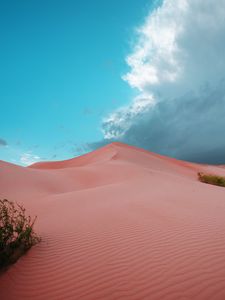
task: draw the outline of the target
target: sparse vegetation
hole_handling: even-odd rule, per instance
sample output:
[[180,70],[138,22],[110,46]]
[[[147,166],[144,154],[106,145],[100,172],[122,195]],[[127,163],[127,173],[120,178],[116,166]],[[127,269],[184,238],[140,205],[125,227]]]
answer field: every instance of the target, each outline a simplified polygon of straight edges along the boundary
[[203,182],[204,183],[215,185],[223,187],[225,187],[225,177],[215,175],[211,174],[205,174],[201,172],[199,172],[198,175],[199,181]]
[[22,206],[13,202],[4,199],[0,201],[0,268],[5,267],[13,263],[29,249],[34,245],[40,241],[40,239],[33,230],[33,226],[36,219],[36,217],[32,220],[30,216],[25,216],[25,208]]

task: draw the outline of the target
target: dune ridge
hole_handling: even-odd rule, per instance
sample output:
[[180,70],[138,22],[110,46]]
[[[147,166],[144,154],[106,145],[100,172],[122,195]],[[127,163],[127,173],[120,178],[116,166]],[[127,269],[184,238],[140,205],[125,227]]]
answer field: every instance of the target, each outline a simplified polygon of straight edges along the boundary
[[26,168],[0,161],[0,197],[17,201],[24,204],[30,214],[38,215],[36,230],[42,237],[42,242],[34,247],[5,273],[0,275],[0,300],[82,299],[86,300],[103,299],[125,299],[171,300],[180,299],[225,300],[225,188],[203,184],[197,180],[197,172],[207,172],[225,176],[225,167],[195,164],[177,160],[119,143],[113,143],[85,155],[65,161],[36,163]]

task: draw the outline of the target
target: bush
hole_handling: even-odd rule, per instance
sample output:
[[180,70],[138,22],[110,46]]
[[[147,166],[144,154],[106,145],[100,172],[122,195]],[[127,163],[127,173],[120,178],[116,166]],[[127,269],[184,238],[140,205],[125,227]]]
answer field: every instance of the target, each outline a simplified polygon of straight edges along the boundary
[[199,172],[198,175],[199,180],[204,183],[215,185],[223,187],[225,187],[225,177],[223,177],[215,175],[210,174],[206,174]]
[[34,245],[40,241],[40,238],[33,232],[33,227],[36,217],[35,217],[33,221],[29,215],[28,218],[25,214],[25,207],[19,205],[5,199],[0,201],[0,269],[12,263],[16,262],[18,258]]

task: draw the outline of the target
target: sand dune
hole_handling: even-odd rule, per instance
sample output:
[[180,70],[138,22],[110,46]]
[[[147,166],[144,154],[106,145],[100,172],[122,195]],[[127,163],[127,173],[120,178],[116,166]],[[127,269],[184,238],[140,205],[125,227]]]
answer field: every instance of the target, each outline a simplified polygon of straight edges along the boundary
[[225,300],[225,188],[199,183],[196,172],[200,171],[225,175],[225,168],[220,166],[199,165],[180,161],[118,143],[113,143],[91,153],[67,161],[38,163],[26,168],[0,161],[0,197],[17,201],[24,204],[30,214],[37,215],[36,230],[42,237],[42,242],[34,247],[5,273],[0,276],[0,300],[63,300],[126,299],[169,300],[180,299]]

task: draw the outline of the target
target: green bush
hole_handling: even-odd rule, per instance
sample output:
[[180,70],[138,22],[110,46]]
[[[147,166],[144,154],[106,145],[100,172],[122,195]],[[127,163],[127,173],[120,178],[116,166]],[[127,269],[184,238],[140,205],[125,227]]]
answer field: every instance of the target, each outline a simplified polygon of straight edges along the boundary
[[225,177],[223,177],[215,175],[210,174],[206,174],[199,172],[198,175],[199,180],[204,183],[215,185],[223,187],[225,187]]
[[40,239],[33,230],[33,226],[36,219],[36,216],[33,221],[29,215],[28,218],[25,214],[25,207],[19,205],[5,199],[0,201],[0,268],[6,267],[8,265],[17,261],[18,258],[34,245],[40,241]]

